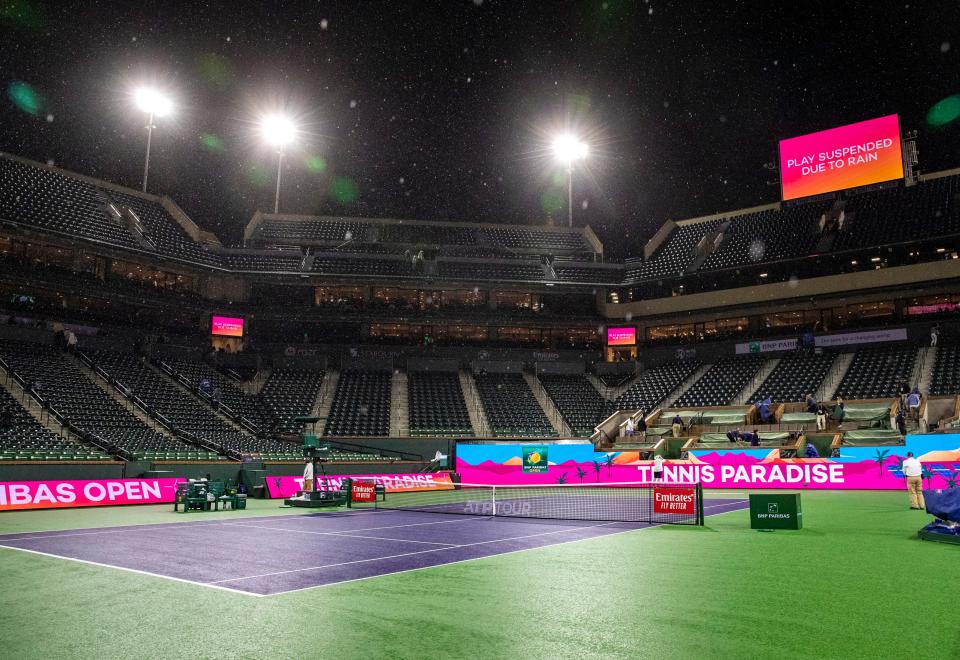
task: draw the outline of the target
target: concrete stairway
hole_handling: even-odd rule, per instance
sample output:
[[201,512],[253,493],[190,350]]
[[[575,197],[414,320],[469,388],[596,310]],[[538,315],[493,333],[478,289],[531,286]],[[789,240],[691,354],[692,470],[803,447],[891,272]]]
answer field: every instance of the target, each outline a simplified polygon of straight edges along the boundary
[[[659,407],[664,408],[668,408],[685,393],[714,365],[711,364],[703,364],[695,372],[682,383],[665,398]],[[645,411],[648,413],[651,411]]]
[[470,372],[461,370],[458,374],[472,428],[476,437],[491,437],[490,425],[479,397],[472,374]]
[[566,438],[575,437],[573,432],[552,400],[549,396],[542,384],[533,373],[524,372],[523,376],[541,407],[560,437]]
[[825,379],[813,394],[815,401],[821,401],[832,400],[834,394],[843,378],[849,369],[854,357],[854,353],[852,352],[841,353],[836,357]]
[[934,366],[936,362],[938,347],[920,347],[918,351],[911,383],[916,383],[921,392],[925,394],[929,393],[930,387],[932,380]]
[[587,378],[600,393],[604,398],[611,401],[616,399],[632,386],[636,381],[638,376],[631,377],[625,384],[615,387],[608,387],[596,376],[590,373],[586,373]]
[[330,368],[326,372],[320,391],[311,410],[313,415],[321,418],[316,427],[316,431],[319,436],[324,433],[326,424],[332,405],[339,378],[339,372]]
[[406,372],[394,369],[391,385],[390,420],[390,437],[410,437],[408,378]]
[[754,395],[779,363],[781,358],[774,358],[765,361],[757,373],[733,401],[733,405],[744,405],[750,403]]

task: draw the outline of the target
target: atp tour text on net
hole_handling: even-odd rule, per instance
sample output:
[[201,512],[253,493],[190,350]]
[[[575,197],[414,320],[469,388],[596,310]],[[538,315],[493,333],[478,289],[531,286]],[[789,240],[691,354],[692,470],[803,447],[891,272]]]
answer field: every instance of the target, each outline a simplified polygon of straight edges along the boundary
[[[843,464],[816,463],[812,464],[768,464],[715,466],[711,465],[664,465],[662,483],[679,484],[702,483],[706,485],[777,484],[798,484],[802,483],[825,484],[844,484]],[[651,484],[654,480],[653,465],[641,465],[636,467],[640,473],[640,481]]]

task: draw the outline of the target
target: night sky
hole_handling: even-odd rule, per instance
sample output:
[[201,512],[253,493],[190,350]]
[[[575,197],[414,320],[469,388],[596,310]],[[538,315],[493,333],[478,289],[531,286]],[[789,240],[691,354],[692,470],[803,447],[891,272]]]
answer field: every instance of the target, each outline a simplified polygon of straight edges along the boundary
[[569,126],[589,138],[592,155],[575,177],[576,223],[592,225],[613,255],[636,250],[663,221],[776,201],[780,192],[765,164],[775,160],[777,139],[897,112],[904,130],[918,130],[921,167],[929,171],[960,165],[960,120],[932,126],[927,115],[936,102],[960,92],[960,2],[687,2],[596,0],[585,2],[500,0],[259,2],[139,2],[0,0],[2,99],[0,106],[0,149],[136,188],[141,184],[146,118],[132,105],[131,90],[150,81],[175,97],[176,114],[156,121],[149,190],[170,195],[200,224],[233,245],[255,209],[272,210],[277,156],[259,140],[255,124],[260,114],[281,108],[299,117],[304,134],[285,162],[281,210],[298,213],[544,224],[565,220],[565,174],[549,157],[549,136]]

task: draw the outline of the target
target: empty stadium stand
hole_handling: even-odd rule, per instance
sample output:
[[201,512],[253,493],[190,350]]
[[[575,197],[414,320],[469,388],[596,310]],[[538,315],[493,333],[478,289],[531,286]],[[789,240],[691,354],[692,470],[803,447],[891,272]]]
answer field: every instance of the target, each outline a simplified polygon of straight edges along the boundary
[[474,435],[458,374],[448,373],[410,372],[408,376],[408,392],[410,431],[411,436],[439,436],[466,437]]
[[759,371],[764,361],[760,356],[740,356],[735,358],[724,359],[716,363],[674,402],[673,406],[681,408],[708,406],[721,406],[730,405],[734,399],[750,382]]
[[827,352],[818,354],[790,354],[783,356],[765,380],[751,396],[750,401],[763,400],[769,398],[776,402],[792,402],[803,401],[808,394],[813,395],[819,388],[828,374],[837,354]]
[[385,436],[389,434],[390,425],[391,383],[392,373],[384,371],[368,371],[348,369],[340,373],[330,412],[326,424],[324,435],[331,436]]
[[172,360],[168,359],[163,361],[178,375],[185,377],[191,388],[198,388],[203,380],[209,381],[209,392],[212,396],[212,403],[215,407],[219,398],[219,403],[227,406],[234,414],[246,420],[259,430],[267,431],[274,425],[269,415],[264,409],[259,397],[245,394],[232,380],[207,364],[200,362],[185,360]]
[[233,455],[290,451],[294,444],[243,433],[223,420],[208,406],[176,385],[167,377],[151,368],[134,355],[104,351],[91,351],[87,353],[96,365],[132,391],[151,415],[179,432],[185,432],[196,438],[204,444]]
[[2,423],[0,430],[0,461],[14,460],[19,461],[51,460],[66,461],[95,460],[110,460],[112,457],[95,448],[78,444],[65,439],[51,432],[42,425],[15,399],[4,389],[0,388],[0,419]]
[[494,436],[509,437],[552,437],[558,435],[521,374],[511,374],[474,374],[478,394]]
[[900,385],[905,382],[912,387],[911,379],[918,347],[911,345],[895,345],[865,348],[858,350],[855,354],[849,368],[838,386],[833,398],[855,399],[884,398],[897,396]]
[[636,382],[629,387],[617,400],[616,407],[621,410],[632,410],[637,409],[650,412],[697,370],[700,366],[700,362],[695,360],[681,360],[675,362],[651,368],[643,372]]
[[665,243],[648,259],[632,258],[625,261],[626,270],[625,277],[627,282],[666,277],[676,277],[683,274],[688,264],[694,259],[696,245],[708,232],[716,230],[722,223],[721,218],[703,222],[677,225],[670,234]]
[[293,421],[296,417],[309,416],[322,386],[325,375],[324,370],[279,368],[274,370],[266,381],[258,396],[264,410],[268,412],[273,421],[273,427],[277,433],[293,434],[302,432],[302,425]]
[[189,444],[167,437],[151,429],[85,376],[72,360],[59,353],[54,347],[40,344],[30,344],[1,340],[0,355],[18,376],[65,420],[65,424],[83,434],[91,434],[115,450],[134,454],[141,451],[158,450],[186,451],[193,448]]
[[609,413],[609,404],[584,375],[568,375],[542,374],[538,377],[559,412],[577,437],[591,437],[596,426]]

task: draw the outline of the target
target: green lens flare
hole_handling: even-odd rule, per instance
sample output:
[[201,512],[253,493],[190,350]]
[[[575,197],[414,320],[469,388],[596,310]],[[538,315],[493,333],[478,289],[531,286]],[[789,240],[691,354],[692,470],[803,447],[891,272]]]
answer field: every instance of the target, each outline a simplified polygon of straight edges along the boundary
[[305,157],[304,164],[307,170],[315,174],[321,174],[327,169],[327,163],[322,157],[315,155]]
[[358,195],[358,189],[356,183],[350,178],[343,177],[334,179],[331,186],[331,192],[334,198],[341,204],[349,204],[355,201]]
[[35,116],[38,115],[43,108],[44,102],[42,96],[38,93],[26,82],[12,82],[8,87],[8,95],[12,102],[22,111]]
[[952,122],[960,116],[960,95],[954,95],[943,99],[937,103],[928,111],[926,119],[931,126],[943,126]]
[[270,172],[268,172],[266,168],[258,165],[253,165],[250,169],[248,173],[249,180],[256,186],[264,187],[272,184],[272,176]]
[[566,203],[565,194],[560,190],[551,188],[543,192],[540,198],[541,206],[546,213],[550,214],[555,214],[562,210]]
[[210,152],[221,152],[225,150],[225,145],[222,139],[215,134],[209,133],[200,135],[201,142]]

